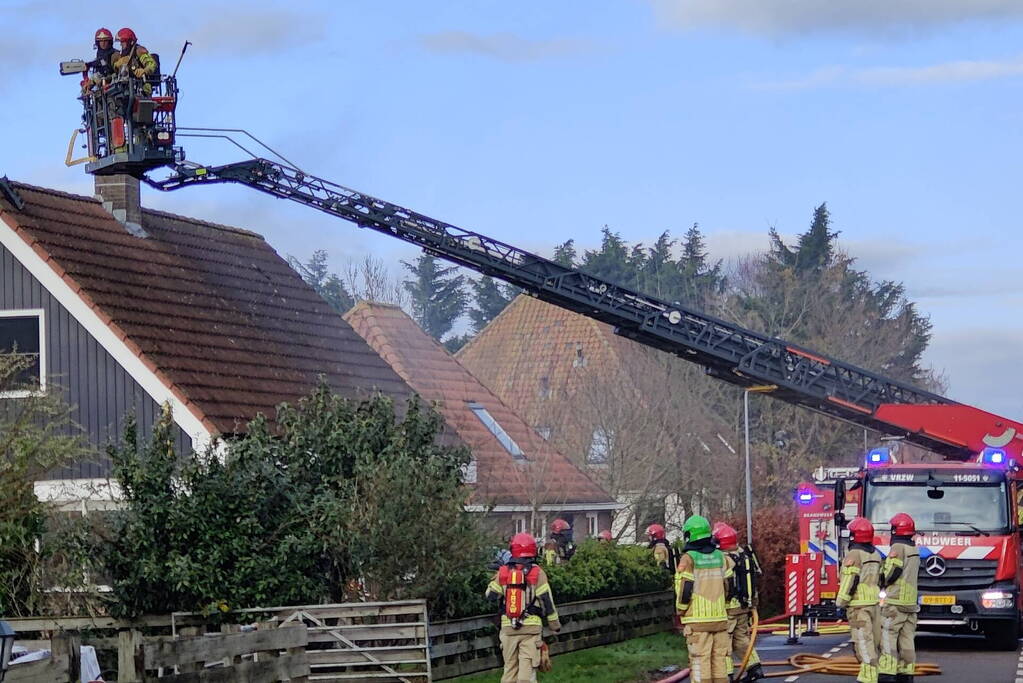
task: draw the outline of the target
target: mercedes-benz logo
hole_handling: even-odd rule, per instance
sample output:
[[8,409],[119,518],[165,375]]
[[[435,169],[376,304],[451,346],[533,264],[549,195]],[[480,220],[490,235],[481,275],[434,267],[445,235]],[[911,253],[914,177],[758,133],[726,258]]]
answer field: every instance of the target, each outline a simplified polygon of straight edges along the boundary
[[932,555],[924,561],[924,569],[929,576],[938,577],[944,574],[946,570],[946,564],[943,558],[938,555]]

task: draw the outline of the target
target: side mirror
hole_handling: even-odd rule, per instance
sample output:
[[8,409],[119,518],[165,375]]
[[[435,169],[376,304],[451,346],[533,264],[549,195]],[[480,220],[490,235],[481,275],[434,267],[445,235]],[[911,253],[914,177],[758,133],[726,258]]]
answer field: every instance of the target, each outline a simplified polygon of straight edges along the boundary
[[846,516],[843,511],[839,511],[834,514],[834,522],[836,526],[841,529],[847,526],[848,522]]

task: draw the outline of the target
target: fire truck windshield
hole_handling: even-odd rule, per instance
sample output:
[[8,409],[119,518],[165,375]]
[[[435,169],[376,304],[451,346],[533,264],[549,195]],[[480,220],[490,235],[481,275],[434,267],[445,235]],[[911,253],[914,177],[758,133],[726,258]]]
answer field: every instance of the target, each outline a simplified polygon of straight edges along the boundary
[[[943,485],[939,487],[929,487],[924,482],[903,484],[871,483],[867,488],[865,506],[867,514],[879,532],[887,531],[889,521],[895,514],[903,512],[913,517],[917,530],[953,533],[1004,533],[1008,526],[1007,516],[1008,504],[1006,483],[1002,481],[984,485]],[[940,497],[934,497],[934,490],[941,491]]]

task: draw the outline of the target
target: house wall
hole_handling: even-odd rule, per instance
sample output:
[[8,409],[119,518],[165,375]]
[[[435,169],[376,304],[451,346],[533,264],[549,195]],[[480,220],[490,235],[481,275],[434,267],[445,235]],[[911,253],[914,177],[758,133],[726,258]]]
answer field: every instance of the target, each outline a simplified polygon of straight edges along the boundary
[[[141,438],[148,438],[155,420],[159,417],[161,408],[44,287],[13,256],[4,246],[0,244],[0,311],[41,308],[44,312],[44,337],[43,341],[48,387],[59,388],[72,408],[72,420],[83,428],[86,441],[95,452],[90,461],[81,461],[50,476],[61,479],[86,479],[107,477],[111,468],[105,454],[106,445],[121,438],[125,416],[135,414]],[[182,429],[176,428],[176,442],[179,452],[187,452],[191,447],[191,439]]]

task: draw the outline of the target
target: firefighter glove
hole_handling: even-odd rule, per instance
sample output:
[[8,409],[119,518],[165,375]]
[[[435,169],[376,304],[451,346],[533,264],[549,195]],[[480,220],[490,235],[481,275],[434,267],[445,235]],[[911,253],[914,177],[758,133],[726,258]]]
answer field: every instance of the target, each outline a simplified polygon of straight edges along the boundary
[[138,67],[133,70],[134,75],[138,78],[142,78],[145,74],[145,70],[141,67]]

